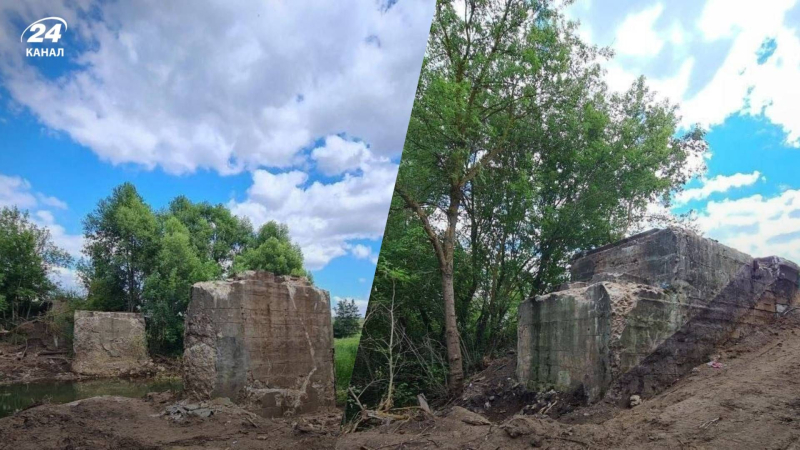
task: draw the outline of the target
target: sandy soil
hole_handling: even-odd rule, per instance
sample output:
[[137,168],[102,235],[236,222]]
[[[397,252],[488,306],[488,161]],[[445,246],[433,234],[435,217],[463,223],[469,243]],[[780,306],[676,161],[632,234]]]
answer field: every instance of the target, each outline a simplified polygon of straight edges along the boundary
[[176,418],[168,413],[170,407],[175,405],[174,400],[161,395],[149,395],[147,399],[137,399],[103,396],[61,405],[44,405],[29,409],[0,420],[0,449],[113,449],[117,450],[152,449],[279,449],[296,448],[304,450],[327,449],[333,448],[338,432],[341,415],[340,410],[332,410],[295,418],[279,419],[265,419],[228,403],[215,403],[208,406],[214,412],[210,417],[186,416]]
[[720,369],[702,365],[664,392],[633,409],[619,409],[606,403],[570,411],[557,420],[541,415],[516,415],[508,419],[492,422],[480,415],[456,406],[436,416],[398,424],[389,424],[366,431],[344,435],[335,448],[365,450],[410,448],[419,449],[516,449],[529,448],[573,449],[587,448],[654,449],[800,449],[800,325],[795,318],[783,322],[723,348],[718,359],[723,365]]

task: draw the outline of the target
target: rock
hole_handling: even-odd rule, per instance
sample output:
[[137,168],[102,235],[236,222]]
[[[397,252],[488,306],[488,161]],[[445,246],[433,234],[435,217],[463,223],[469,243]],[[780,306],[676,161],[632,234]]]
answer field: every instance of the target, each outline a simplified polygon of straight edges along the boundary
[[190,409],[189,414],[195,416],[203,418],[211,417],[209,416],[213,415],[213,410],[212,410],[208,408],[197,408],[199,409],[191,410]]
[[227,397],[249,410],[269,418],[315,411],[319,407],[335,406],[333,355],[333,342],[329,293],[315,287],[304,278],[274,275],[270,273],[249,271],[238,275],[232,280],[196,283],[192,289],[192,298],[186,316],[183,373],[185,392],[194,399],[207,400],[216,397]]
[[632,408],[637,406],[641,404],[642,400],[640,396],[638,395],[631,395],[629,399],[629,406]]
[[74,359],[72,365],[73,371],[81,375],[104,376],[110,377],[128,375],[137,375],[145,371],[151,362],[147,350],[144,318],[141,314],[133,313],[83,311],[74,311]]
[[449,418],[458,420],[469,425],[480,426],[486,426],[491,425],[490,421],[484,417],[478,414],[458,406],[453,406],[447,416]]

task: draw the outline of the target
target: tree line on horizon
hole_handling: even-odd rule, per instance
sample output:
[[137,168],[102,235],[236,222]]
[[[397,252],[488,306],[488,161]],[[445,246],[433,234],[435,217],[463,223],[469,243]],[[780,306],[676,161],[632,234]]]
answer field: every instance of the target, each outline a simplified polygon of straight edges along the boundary
[[599,61],[612,56],[610,51],[582,43],[574,24],[565,19],[559,5],[549,0],[484,0],[461,2],[465,9],[457,11],[452,0],[437,1],[383,241],[351,385],[353,389],[348,408],[350,416],[361,407],[384,409],[416,403],[417,393],[441,401],[459,395],[466,377],[484,367],[485,362],[516,347],[517,306],[526,299],[549,292],[566,280],[569,259],[579,251],[613,242],[645,224],[685,223],[685,217],[653,214],[653,204],[668,209],[672,196],[695,174],[691,165],[707,149],[703,130],[697,127],[680,136],[677,106],[658,99],[641,78],[622,94],[608,91]]
[[[115,187],[110,196],[99,201],[96,208],[84,218],[84,257],[77,262],[54,244],[47,228],[36,225],[25,211],[7,207],[0,209],[0,316],[7,327],[43,312],[46,301],[58,298],[69,302],[71,309],[79,308],[102,311],[142,312],[145,316],[148,341],[151,351],[158,354],[174,354],[182,352],[184,317],[194,283],[220,279],[245,270],[265,270],[280,275],[304,276],[311,279],[311,274],[304,268],[302,251],[290,238],[287,225],[271,221],[255,230],[248,219],[235,216],[222,204],[196,203],[183,196],[176,197],[163,210],[155,210],[145,202],[131,182]],[[48,277],[55,268],[74,264],[85,293],[64,292]]]

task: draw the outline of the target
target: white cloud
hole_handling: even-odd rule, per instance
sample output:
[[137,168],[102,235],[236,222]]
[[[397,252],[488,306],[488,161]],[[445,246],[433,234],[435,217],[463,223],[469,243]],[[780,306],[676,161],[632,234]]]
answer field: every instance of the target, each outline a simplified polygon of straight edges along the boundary
[[274,174],[265,170],[258,170],[253,173],[253,183],[244,202],[230,201],[229,206],[234,213],[249,218],[257,227],[271,219],[288,224],[292,238],[302,247],[307,268],[314,270],[324,267],[331,259],[347,254],[352,247],[347,241],[357,239],[379,239],[383,232],[398,166],[389,162],[373,162],[364,167],[363,171],[357,174],[346,173],[341,180],[325,184],[318,181],[308,184],[301,172]]
[[[585,33],[595,44],[612,46],[620,56],[604,63],[607,73],[606,78],[611,90],[620,91],[627,89],[635,78],[644,73],[651,85],[660,95],[681,106],[682,124],[685,128],[697,123],[707,128],[720,124],[736,113],[765,117],[785,130],[787,144],[800,147],[800,115],[796,114],[796,105],[800,103],[800,87],[796,80],[800,79],[800,36],[798,24],[787,20],[787,14],[798,5],[798,0],[777,0],[759,3],[757,9],[747,0],[708,0],[702,4],[686,0],[667,3],[654,3],[642,11],[637,3],[630,12],[601,10],[573,5],[566,12],[586,23],[581,28],[599,30],[623,15],[616,30],[611,33]],[[771,57],[759,63],[757,52],[766,39],[774,39],[777,46]]]
[[8,176],[0,174],[0,208],[7,207],[16,206],[21,209],[26,209],[38,205],[36,194],[31,192],[31,186],[28,181],[19,177]]
[[[0,208],[5,207],[11,207],[15,206],[19,209],[24,210],[30,210],[36,208],[46,208],[67,209],[68,205],[63,201],[53,196],[49,196],[45,194],[33,190],[30,182],[23,178],[16,176],[10,176],[0,173]],[[51,213],[47,211],[40,211],[45,214],[49,214],[52,217]]]
[[[148,168],[160,166],[169,173],[184,173],[207,167],[224,174],[263,167],[285,168],[296,164],[299,151],[320,137],[343,133],[363,139],[377,155],[396,155],[401,152],[434,3],[430,0],[403,0],[388,8],[373,0],[346,0],[320,5],[312,0],[285,2],[220,1],[200,8],[193,2],[154,3],[84,2],[11,2],[0,7],[0,73],[12,98],[32,111],[46,126],[64,132],[111,163],[136,163]],[[66,50],[81,68],[52,81],[26,62],[19,41],[18,24],[40,19],[44,11],[58,12],[70,22],[71,43],[79,36],[89,45],[81,54],[73,47]],[[96,12],[78,17],[78,11],[91,8]]]
[[629,56],[654,56],[658,54],[663,47],[665,39],[656,32],[655,28],[655,24],[661,15],[664,9],[663,4],[659,3],[638,12],[629,14],[617,30],[614,44],[614,48],[619,54]]
[[678,194],[675,199],[677,204],[684,204],[694,200],[702,200],[714,193],[723,193],[733,189],[751,185],[760,179],[764,179],[758,170],[751,173],[737,173],[729,176],[723,175],[718,175],[711,178],[701,178],[702,187],[687,189]]
[[800,189],[790,189],[772,197],[757,195],[735,200],[726,200],[718,202],[709,202],[705,211],[698,218],[698,224],[707,236],[717,239],[721,242],[757,257],[774,255],[781,256],[800,263]]
[[51,281],[55,282],[60,288],[69,291],[76,292],[80,294],[85,294],[85,288],[81,283],[76,270],[71,268],[63,267],[55,267],[48,275]]
[[357,244],[350,249],[350,251],[355,258],[360,259],[368,260],[372,262],[372,263],[377,265],[378,255],[373,252],[371,248],[362,244]]
[[[337,135],[331,135],[326,138],[324,146],[315,148],[311,154],[311,158],[316,161],[318,170],[326,175],[337,175],[343,173],[365,168],[375,158],[365,144],[360,141],[353,141],[347,140]],[[381,160],[386,161],[385,157]]]

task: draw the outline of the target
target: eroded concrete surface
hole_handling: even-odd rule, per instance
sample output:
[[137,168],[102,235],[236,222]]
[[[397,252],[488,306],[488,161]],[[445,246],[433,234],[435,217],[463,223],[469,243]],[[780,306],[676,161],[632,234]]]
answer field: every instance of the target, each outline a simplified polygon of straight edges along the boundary
[[263,416],[274,417],[314,411],[319,407],[335,405],[333,346],[329,293],[317,288],[303,278],[276,276],[267,272],[245,272],[233,280],[197,283],[193,286],[192,299],[187,312],[185,335],[184,370],[185,392],[199,399],[226,397]]
[[72,365],[73,371],[82,375],[107,376],[135,375],[147,370],[152,364],[147,352],[144,317],[139,313],[76,311],[74,315],[74,359]]
[[519,308],[517,377],[531,389],[554,388],[561,391],[577,392],[591,402],[606,397],[623,403],[632,394],[647,396],[655,394],[701,363],[709,360],[720,343],[749,331],[751,327],[766,324],[798,302],[798,268],[794,263],[775,257],[755,259],[741,252],[683,230],[669,229],[649,231],[592,251],[575,260],[571,268],[571,281],[558,291],[526,301]]

